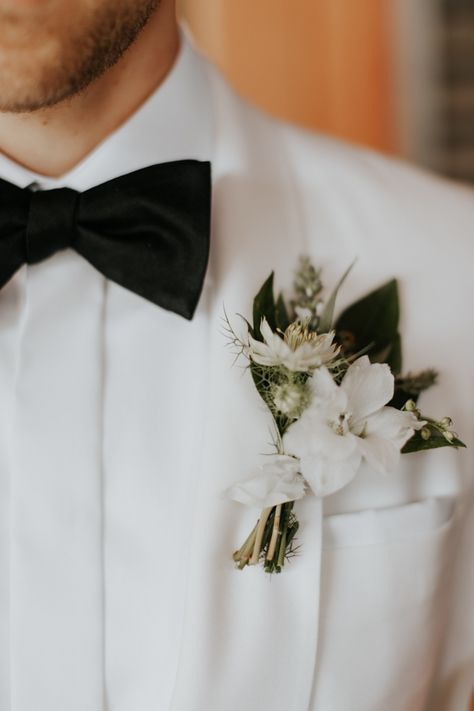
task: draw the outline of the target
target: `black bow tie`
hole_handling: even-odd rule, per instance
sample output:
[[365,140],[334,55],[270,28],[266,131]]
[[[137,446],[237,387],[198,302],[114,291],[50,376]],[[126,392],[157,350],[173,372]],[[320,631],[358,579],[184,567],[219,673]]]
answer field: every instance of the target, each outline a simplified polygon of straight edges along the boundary
[[193,160],[182,160],[151,166],[114,179],[81,193],[69,188],[35,191],[28,188],[22,189],[0,179],[0,289],[24,263],[34,264],[67,247],[72,247],[106,277],[162,307],[191,319],[199,299],[206,270],[209,250],[211,189],[210,163]]

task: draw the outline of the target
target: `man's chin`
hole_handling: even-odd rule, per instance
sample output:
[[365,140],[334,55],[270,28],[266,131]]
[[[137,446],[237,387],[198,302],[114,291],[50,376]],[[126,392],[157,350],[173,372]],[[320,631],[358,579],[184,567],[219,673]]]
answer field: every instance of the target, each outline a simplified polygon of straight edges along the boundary
[[26,87],[22,87],[21,91],[15,92],[10,89],[6,89],[0,85],[0,113],[23,114],[31,113],[45,108],[58,102],[51,101],[51,97],[46,97],[32,90],[29,93]]
[[[52,107],[81,92],[118,61],[144,26],[158,5],[156,0],[82,0],[69,4],[70,0],[0,0],[0,111],[20,113]],[[29,16],[26,7],[47,8],[42,18],[33,19],[34,13]],[[25,14],[8,14],[6,7],[23,6]]]
[[14,52],[6,50],[0,46],[0,112],[19,113],[27,113],[56,104],[60,100],[57,72],[51,72],[48,66],[43,66],[38,59],[33,72],[30,58],[29,65],[24,59],[24,52],[18,51]]

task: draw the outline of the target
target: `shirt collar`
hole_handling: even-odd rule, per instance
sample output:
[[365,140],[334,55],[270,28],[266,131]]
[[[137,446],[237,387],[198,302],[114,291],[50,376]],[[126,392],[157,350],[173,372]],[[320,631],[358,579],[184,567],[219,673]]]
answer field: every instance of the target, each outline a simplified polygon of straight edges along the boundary
[[36,182],[43,190],[65,186],[80,190],[84,190],[120,175],[157,163],[188,158],[211,161],[214,139],[214,130],[210,82],[207,64],[193,47],[186,30],[180,25],[180,45],[177,57],[170,71],[158,88],[138,109],[132,116],[106,138],[78,164],[74,168],[58,178],[51,178],[28,170],[0,153],[0,176],[22,188]]

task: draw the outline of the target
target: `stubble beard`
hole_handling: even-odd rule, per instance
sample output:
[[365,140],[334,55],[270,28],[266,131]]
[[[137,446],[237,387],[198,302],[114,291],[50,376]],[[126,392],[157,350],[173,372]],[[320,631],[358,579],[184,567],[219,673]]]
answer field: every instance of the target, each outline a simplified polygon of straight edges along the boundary
[[[21,64],[7,59],[0,61],[0,112],[27,113],[50,107],[66,100],[81,92],[117,62],[133,42],[160,4],[160,0],[105,0],[87,17],[82,19],[75,27],[67,24],[61,29],[45,29],[45,49],[40,46],[36,55],[34,50]],[[31,28],[30,33],[35,40],[35,29]],[[39,27],[39,34],[44,30]]]

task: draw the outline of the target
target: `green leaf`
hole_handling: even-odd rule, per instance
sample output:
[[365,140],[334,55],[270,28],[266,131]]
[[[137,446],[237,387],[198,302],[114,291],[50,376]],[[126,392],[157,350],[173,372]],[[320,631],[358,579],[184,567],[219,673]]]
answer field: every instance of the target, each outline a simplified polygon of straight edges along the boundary
[[466,446],[462,441],[455,437],[451,443],[444,437],[442,433],[432,427],[426,426],[430,428],[431,436],[426,440],[422,437],[420,431],[416,431],[412,438],[409,440],[401,450],[403,454],[411,453],[419,451],[423,451],[443,447],[465,448]]
[[391,343],[389,352],[384,362],[388,364],[393,374],[397,375],[401,372],[402,368],[402,353],[401,338],[400,333],[397,332],[394,339]]
[[347,269],[334,289],[325,305],[321,315],[318,330],[321,333],[326,333],[330,331],[332,325],[336,301],[338,293],[342,285],[355,264],[355,260]]
[[252,335],[256,340],[261,340],[260,326],[263,318],[265,318],[274,332],[276,329],[276,318],[275,313],[276,309],[273,291],[274,272],[272,272],[260,289],[254,300],[253,307],[253,330]]
[[280,293],[277,299],[275,307],[275,316],[276,324],[277,328],[284,332],[290,323],[290,319],[288,315],[287,309],[282,294]]
[[350,352],[345,351],[347,356],[356,353],[368,347],[367,352],[371,360],[375,360],[392,362],[395,367],[400,367],[402,358],[400,338],[398,333],[399,311],[398,287],[397,281],[393,279],[356,302],[344,310],[336,322],[337,339],[341,342],[351,344]]

